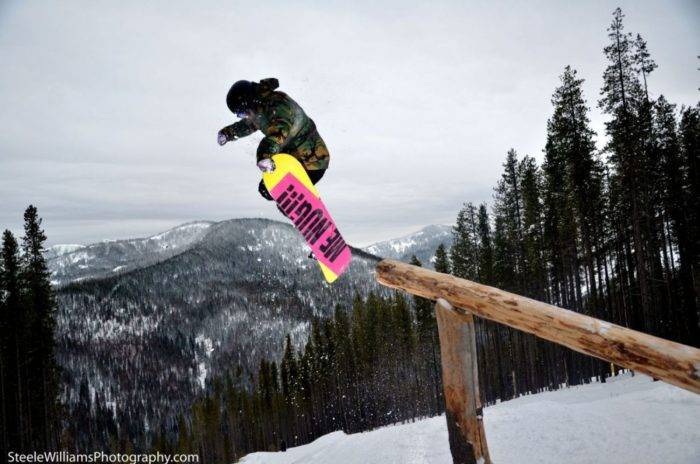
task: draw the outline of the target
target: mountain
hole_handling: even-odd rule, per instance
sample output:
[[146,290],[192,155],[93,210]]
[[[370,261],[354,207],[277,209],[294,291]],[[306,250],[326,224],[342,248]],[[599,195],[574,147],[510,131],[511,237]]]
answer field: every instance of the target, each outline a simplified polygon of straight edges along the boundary
[[[209,382],[220,374],[240,365],[240,382],[247,383],[262,358],[280,359],[285,335],[290,334],[297,347],[305,343],[313,318],[331,316],[337,304],[350,309],[354,295],[389,291],[375,282],[373,259],[356,253],[348,271],[332,285],[325,284],[316,262],[308,258],[308,247],[292,225],[263,219],[237,219],[220,222],[203,221],[184,224],[152,237],[77,245],[54,246],[45,252],[57,294],[57,357],[63,369],[63,397],[71,409],[89,407],[80,392],[90,391],[92,399],[108,405],[119,422],[135,428],[164,424],[171,427],[177,416]],[[372,245],[366,252],[406,260],[414,253],[427,263],[439,243],[449,244],[449,227],[429,226],[409,236]]]
[[398,238],[376,243],[365,248],[365,251],[384,258],[396,259],[402,261],[409,262],[414,254],[419,259],[424,266],[432,268],[434,263],[435,251],[441,243],[448,248],[452,245],[452,227],[444,225],[430,225],[425,227],[417,232]]
[[45,255],[52,274],[52,283],[59,286],[73,281],[107,276],[145,266],[168,258],[187,249],[203,238],[214,223],[206,221],[201,221],[184,224],[152,237],[124,240],[109,240],[85,246],[77,245],[57,245],[48,249]]
[[[89,245],[67,244],[55,245],[47,249],[45,256],[52,275],[52,283],[59,287],[72,282],[111,276],[147,266],[166,259],[190,248],[203,240],[215,222],[207,221],[198,221],[184,224],[150,237],[124,240],[107,240]],[[375,243],[362,250],[381,257],[396,259],[408,262],[415,254],[425,266],[432,267],[435,249],[442,243],[449,248],[452,242],[451,227],[443,225],[430,225],[414,233],[403,237]]]
[[[64,398],[71,409],[86,407],[80,397],[81,390],[93,392],[92,397],[110,405],[119,420],[141,428],[151,424],[171,424],[210,379],[237,366],[242,370],[241,381],[245,383],[262,358],[279,359],[285,335],[290,333],[297,346],[305,342],[313,318],[330,316],[338,303],[349,309],[356,293],[366,295],[369,291],[388,292],[375,282],[373,261],[355,256],[348,271],[332,285],[325,283],[316,262],[308,258],[308,248],[292,225],[261,219],[237,219],[223,222],[183,226],[151,238],[94,244],[50,260],[51,270],[64,280],[73,278],[73,282],[57,287],[57,357],[63,369]],[[126,266],[119,272],[106,272],[116,264]],[[134,425],[134,418],[145,422]]]

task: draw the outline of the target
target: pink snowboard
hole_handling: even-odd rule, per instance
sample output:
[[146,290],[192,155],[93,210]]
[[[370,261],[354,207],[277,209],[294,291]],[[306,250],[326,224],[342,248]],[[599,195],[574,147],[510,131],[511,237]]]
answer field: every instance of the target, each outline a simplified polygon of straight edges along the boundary
[[[270,191],[270,193],[281,209],[303,236],[310,247],[319,263],[327,281],[332,282],[340,276],[350,264],[351,258],[351,252],[317,193],[312,191],[292,173],[288,172],[276,184]],[[307,184],[311,185],[307,178]]]

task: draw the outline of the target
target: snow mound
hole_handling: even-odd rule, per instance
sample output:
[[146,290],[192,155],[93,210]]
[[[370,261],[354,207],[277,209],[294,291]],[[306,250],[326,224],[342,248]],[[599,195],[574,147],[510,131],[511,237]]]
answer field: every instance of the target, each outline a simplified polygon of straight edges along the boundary
[[[527,396],[486,408],[484,417],[487,439],[492,459],[495,463],[524,464],[536,463],[601,464],[654,464],[661,463],[700,464],[700,396],[641,375],[631,377],[626,374],[604,384],[593,384]],[[451,464],[445,419],[441,416],[406,424],[391,426],[364,433],[347,435],[342,432],[328,434],[309,444],[276,453],[262,452],[250,454],[240,461],[245,464],[337,463],[342,464],[418,463]]]

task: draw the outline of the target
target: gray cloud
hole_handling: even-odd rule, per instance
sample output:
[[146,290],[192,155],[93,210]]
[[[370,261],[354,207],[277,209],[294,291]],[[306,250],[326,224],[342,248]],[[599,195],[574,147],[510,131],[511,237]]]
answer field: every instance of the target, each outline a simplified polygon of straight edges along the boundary
[[[88,241],[150,234],[188,220],[259,216],[278,218],[276,209],[260,199],[255,189],[259,176],[252,160],[259,135],[221,148],[214,143],[217,129],[233,121],[223,101],[230,82],[242,78],[279,77],[282,89],[297,99],[317,123],[332,152],[331,168],[319,188],[349,241],[361,244],[397,235],[426,224],[451,222],[463,201],[489,201],[507,149],[541,158],[551,94],[565,65],[575,66],[585,80],[588,103],[595,108],[604,64],[602,53],[611,12],[619,3],[627,15],[627,29],[645,35],[659,67],[650,80],[653,92],[661,91],[673,102],[691,104],[697,101],[698,5],[694,2],[597,2],[584,5],[555,2],[444,2],[439,6],[410,2],[354,2],[351,10],[343,3],[319,2],[49,2],[9,1],[0,10],[0,225],[19,230],[22,210],[30,201],[40,208],[51,243]],[[604,120],[594,108],[592,126],[601,133]]]

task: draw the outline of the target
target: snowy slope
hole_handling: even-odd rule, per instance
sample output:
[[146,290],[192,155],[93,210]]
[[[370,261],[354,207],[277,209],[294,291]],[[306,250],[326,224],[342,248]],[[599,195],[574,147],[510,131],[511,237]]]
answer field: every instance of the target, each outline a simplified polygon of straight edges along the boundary
[[435,251],[441,243],[447,248],[451,247],[452,239],[452,230],[451,226],[443,225],[430,225],[425,227],[417,232],[398,238],[376,243],[365,248],[368,252],[381,257],[395,259],[408,262],[414,254],[426,267],[432,267],[434,258]]
[[[605,384],[593,384],[518,398],[485,409],[485,428],[491,456],[495,463],[522,464],[538,463],[597,464],[611,463],[620,464],[700,464],[700,396],[660,382],[653,382],[648,377],[639,375],[634,377],[623,376]],[[428,463],[433,464],[451,463],[445,420],[442,416],[411,423],[387,427],[366,433],[347,435],[342,432],[331,433],[309,444],[290,449],[284,453],[254,453],[243,458],[241,462],[247,464],[337,463],[342,464]]]
[[76,244],[58,244],[50,247],[44,252],[45,260],[49,261],[66,254],[74,252],[84,247],[84,245]]
[[48,249],[45,255],[52,275],[52,284],[61,285],[74,281],[106,276],[127,271],[139,267],[143,267],[168,258],[189,248],[203,238],[214,222],[200,221],[183,224],[167,231],[150,237],[124,240],[109,240],[85,246],[77,245],[56,245]]

